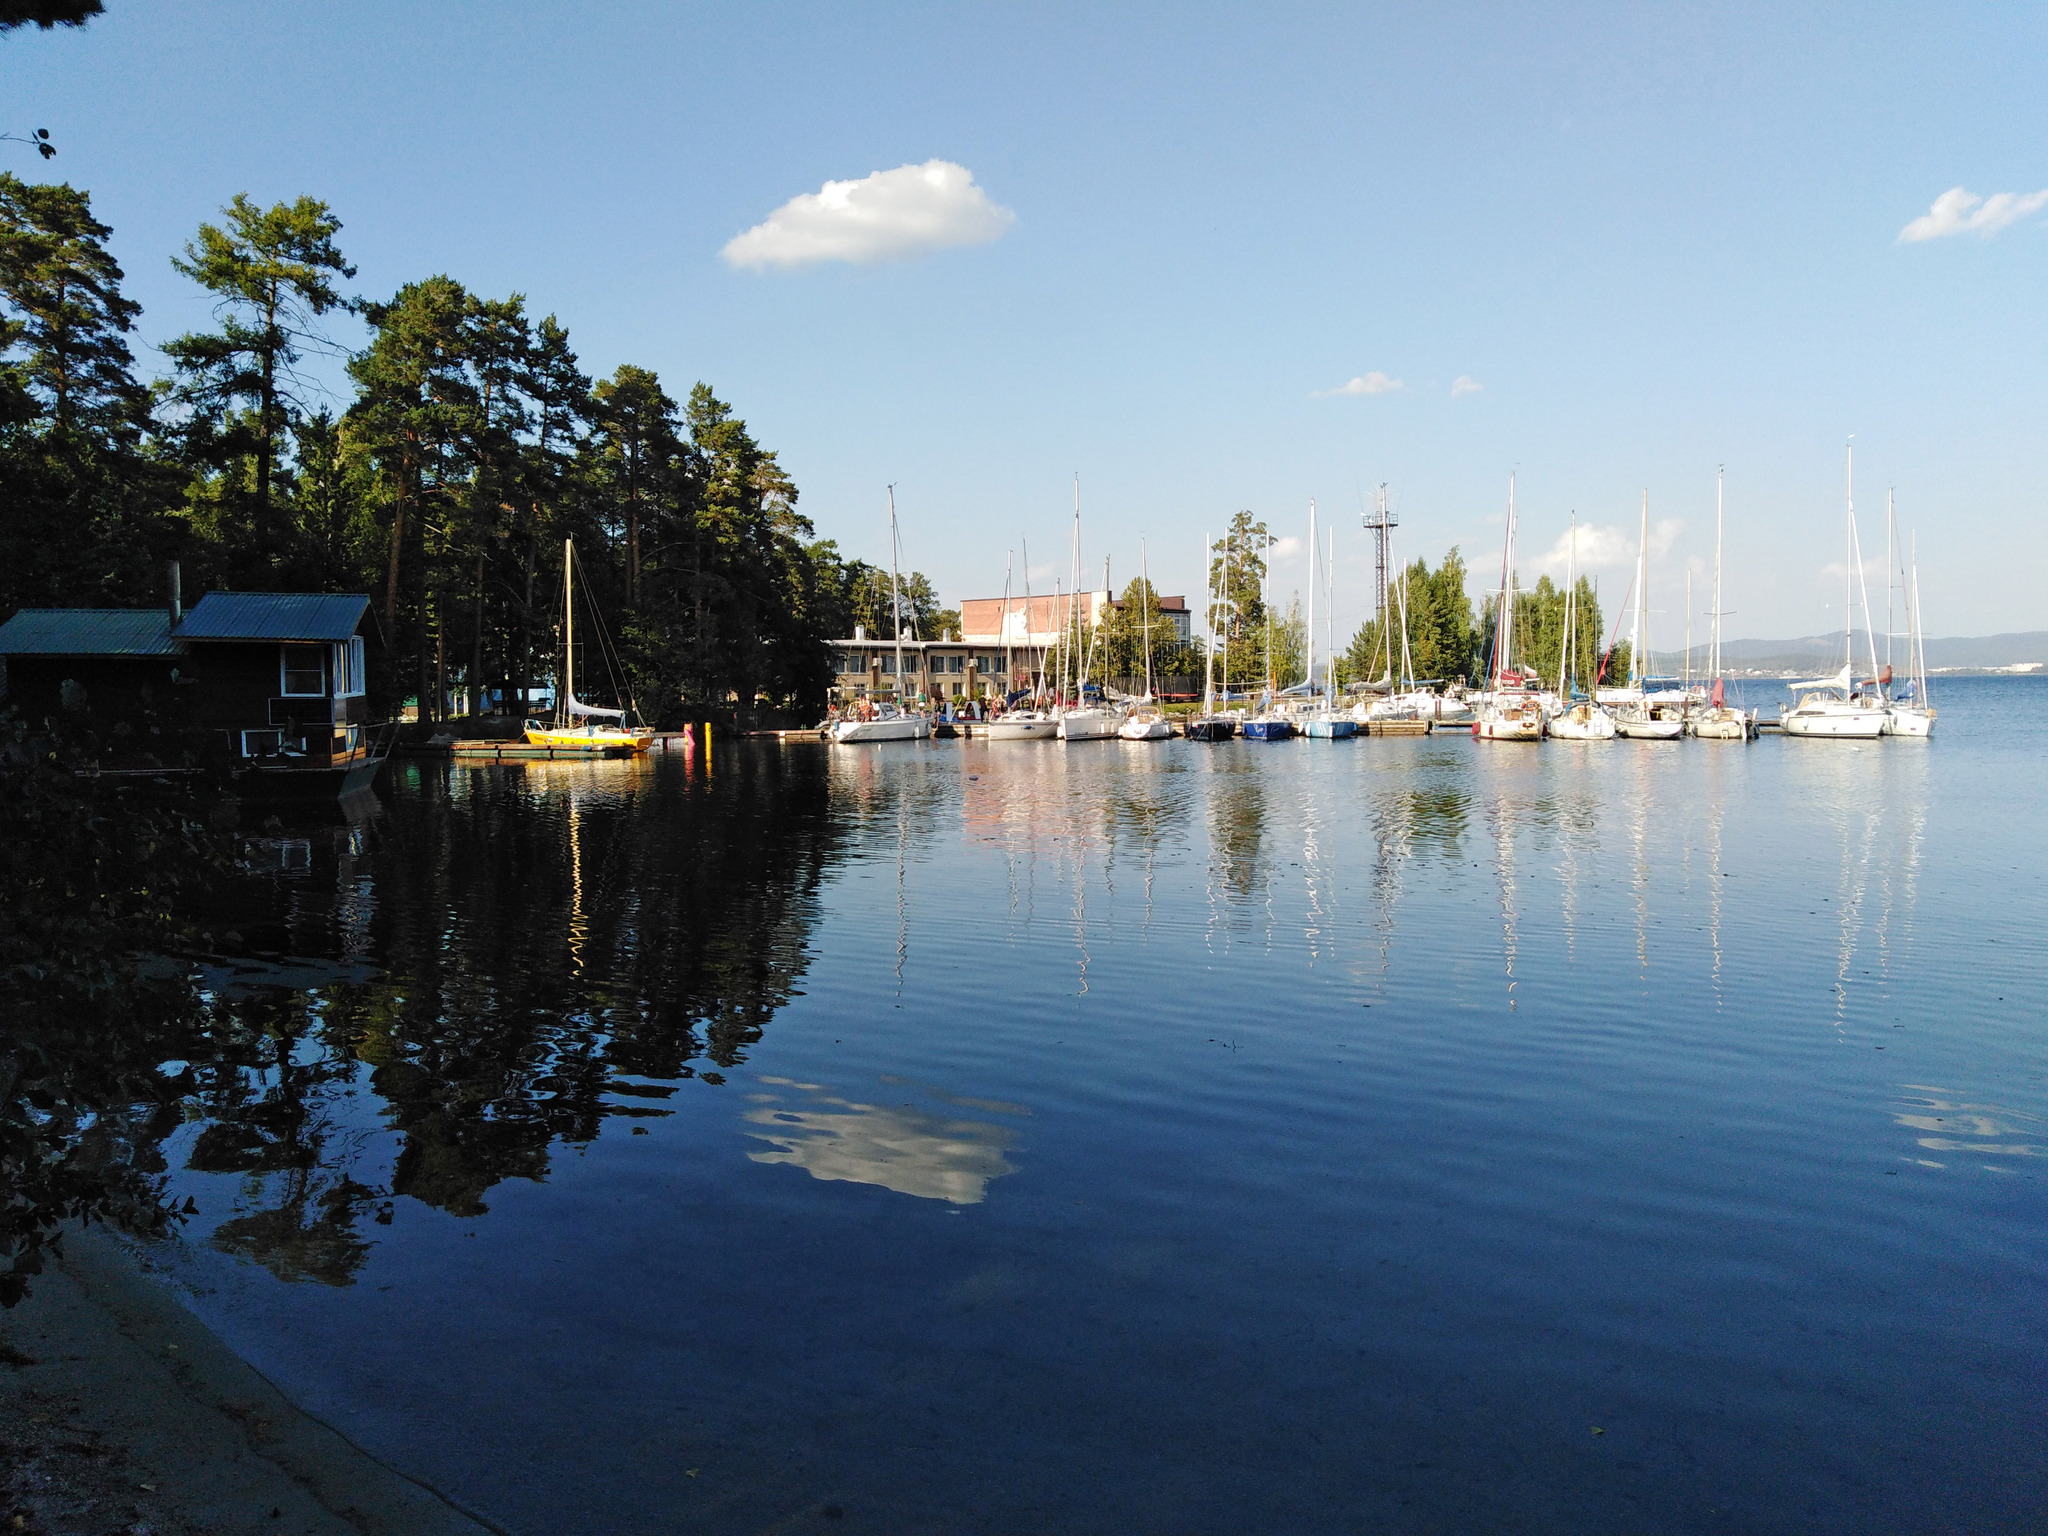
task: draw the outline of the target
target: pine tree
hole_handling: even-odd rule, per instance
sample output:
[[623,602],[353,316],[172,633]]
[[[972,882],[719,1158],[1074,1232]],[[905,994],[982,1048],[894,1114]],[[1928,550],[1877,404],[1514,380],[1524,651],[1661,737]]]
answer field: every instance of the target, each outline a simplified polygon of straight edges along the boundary
[[21,383],[46,405],[58,429],[85,432],[128,446],[138,440],[146,419],[148,394],[132,377],[133,356],[125,339],[140,308],[120,292],[123,273],[104,244],[113,231],[92,217],[88,195],[65,184],[31,184],[0,172],[0,292],[12,313],[6,336],[9,353],[18,353]]
[[273,503],[273,483],[293,425],[304,409],[296,367],[308,349],[333,352],[336,344],[315,326],[321,316],[353,307],[334,284],[355,274],[334,243],[342,225],[324,202],[306,196],[262,210],[244,194],[237,194],[223,209],[224,225],[204,223],[172,267],[215,296],[218,331],[183,335],[163,345],[181,378],[173,397],[192,412],[186,424],[188,450],[196,460],[226,470],[245,460],[249,467],[246,504],[229,483],[221,533],[232,544],[248,546],[239,563],[272,570],[290,563],[290,534]]

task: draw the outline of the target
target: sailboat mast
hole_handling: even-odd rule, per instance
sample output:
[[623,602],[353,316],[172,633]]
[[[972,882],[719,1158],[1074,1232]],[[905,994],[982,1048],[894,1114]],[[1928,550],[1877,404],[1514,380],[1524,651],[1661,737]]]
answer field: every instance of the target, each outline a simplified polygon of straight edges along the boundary
[[1326,557],[1324,566],[1325,596],[1326,655],[1325,700],[1334,708],[1335,686],[1334,616],[1334,526],[1326,530]]
[[1844,610],[1845,636],[1845,669],[1853,669],[1854,523],[1853,500],[1853,435],[1845,450],[1845,587]]
[[[1030,625],[1033,605],[1030,580],[1030,564],[1028,554],[1028,540],[1020,537],[1024,568],[1024,582],[1026,590],[1025,623],[1026,645],[1029,650]],[[1043,692],[1044,655],[1041,651],[1033,693],[1036,703]]]
[[1557,682],[1561,706],[1569,701],[1570,687],[1568,674],[1573,630],[1576,560],[1576,517],[1574,511],[1571,521],[1569,539],[1564,623],[1560,641],[1560,657]]
[[1145,654],[1145,694],[1148,704],[1152,699],[1152,660],[1150,638],[1152,604],[1147,550],[1145,541],[1141,538],[1141,610],[1144,620]]
[[1644,662],[1643,649],[1645,625],[1648,557],[1647,544],[1647,488],[1642,496],[1641,529],[1639,539],[1639,569],[1637,581],[1637,598],[1632,639],[1631,667],[1637,691],[1647,696],[1647,669]]
[[1260,606],[1266,610],[1266,707],[1271,710],[1274,699],[1274,586],[1274,537],[1266,534],[1266,548],[1260,566]]
[[1506,537],[1504,547],[1501,597],[1499,606],[1495,650],[1494,682],[1496,693],[1512,658],[1514,591],[1515,578],[1513,560],[1516,525],[1516,475],[1511,471]]
[[1916,674],[1917,704],[1923,708],[1929,707],[1925,650],[1924,624],[1921,619],[1917,567],[1917,531],[1912,535],[1912,565],[1910,599],[1910,621],[1913,631],[1914,663]]
[[1309,587],[1309,605],[1305,638],[1306,664],[1306,681],[1312,695],[1314,691],[1315,664],[1314,649],[1314,627],[1319,549],[1316,524],[1316,504],[1312,497],[1309,512],[1309,552],[1310,556]]
[[1711,672],[1713,682],[1720,682],[1722,674],[1723,545],[1724,511],[1724,468],[1717,468],[1717,509],[1714,608],[1711,638]]
[[1002,629],[1004,642],[1005,667],[1002,691],[1007,696],[1014,670],[1014,661],[1011,622],[1011,598],[1014,575],[1014,557],[1006,554],[1006,574]]
[[1205,667],[1203,712],[1205,716],[1213,713],[1213,697],[1215,650],[1215,619],[1214,576],[1212,564],[1212,539],[1205,532],[1204,545],[1205,603],[1204,613],[1205,635],[1204,653]]
[[895,635],[895,687],[898,709],[902,709],[906,701],[903,680],[902,621],[897,552],[897,522],[893,499],[893,483],[888,488],[888,500],[890,521],[892,607]]
[[574,698],[573,661],[574,654],[573,621],[573,538],[565,538],[564,544],[565,650],[565,673],[564,696],[557,700],[556,716],[558,724],[570,723],[571,717],[567,711]]
[[1894,622],[1893,603],[1894,577],[1897,571],[1895,487],[1888,487],[1887,506],[1886,590],[1887,598],[1887,642],[1884,660],[1887,671],[1892,667],[1892,645]]

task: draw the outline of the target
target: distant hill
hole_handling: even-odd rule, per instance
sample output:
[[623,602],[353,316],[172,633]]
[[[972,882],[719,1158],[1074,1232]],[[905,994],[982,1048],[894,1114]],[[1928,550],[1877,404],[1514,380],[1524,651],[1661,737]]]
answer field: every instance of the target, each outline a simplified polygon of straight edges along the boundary
[[[2002,671],[2032,668],[2048,671],[2048,630],[1977,637],[1928,638],[1925,655],[1930,671]],[[1759,675],[1818,675],[1839,668],[1843,637],[1837,633],[1783,640],[1743,639],[1723,642],[1724,663],[1732,670]],[[1707,657],[1707,647],[1695,646],[1692,658],[1693,669],[1702,670]],[[1893,651],[1895,665],[1903,656],[1904,641],[1896,638]],[[1857,636],[1858,654],[1864,654],[1865,640]],[[1660,669],[1668,664],[1661,653],[1655,658]]]

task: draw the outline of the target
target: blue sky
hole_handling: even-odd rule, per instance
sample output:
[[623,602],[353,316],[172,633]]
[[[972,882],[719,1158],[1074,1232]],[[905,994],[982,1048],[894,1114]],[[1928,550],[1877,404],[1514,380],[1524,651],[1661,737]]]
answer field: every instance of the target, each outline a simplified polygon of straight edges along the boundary
[[[1886,486],[1919,536],[1926,620],[1935,635],[2047,628],[2048,210],[1984,232],[1902,243],[1900,232],[1956,186],[1982,196],[2048,190],[2047,13],[2038,8],[1532,7],[921,7],[464,4],[109,4],[84,32],[0,38],[8,133],[46,125],[61,148],[48,170],[92,191],[156,342],[205,320],[205,306],[167,259],[231,195],[324,197],[337,211],[366,296],[438,271],[562,317],[588,370],[652,366],[677,394],[706,379],[782,454],[820,531],[866,559],[886,557],[884,484],[895,481],[907,555],[950,599],[1000,592],[1006,552],[1028,537],[1034,567],[1065,573],[1072,475],[1081,474],[1087,561],[1135,575],[1141,535],[1161,587],[1199,593],[1201,539],[1243,506],[1299,539],[1311,496],[1338,527],[1339,626],[1356,624],[1368,591],[1361,499],[1387,481],[1407,556],[1462,545],[1481,585],[1496,573],[1508,476],[1518,473],[1522,576],[1531,581],[1577,510],[1611,610],[1626,584],[1641,491],[1651,494],[1654,624],[1675,641],[1689,562],[1706,611],[1716,465],[1727,465],[1730,634],[1784,637],[1840,624],[1843,442],[1854,433],[1864,542],[1878,564]],[[934,159],[957,164],[1010,219],[997,238],[897,261],[735,268],[720,250],[801,193]],[[1318,395],[1379,372],[1399,390]],[[1298,555],[1278,568],[1281,587],[1303,584]]]

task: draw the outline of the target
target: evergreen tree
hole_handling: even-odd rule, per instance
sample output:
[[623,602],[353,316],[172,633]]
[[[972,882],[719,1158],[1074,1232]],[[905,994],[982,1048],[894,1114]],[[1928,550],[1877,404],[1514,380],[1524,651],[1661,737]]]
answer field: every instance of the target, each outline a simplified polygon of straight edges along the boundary
[[148,395],[132,376],[133,356],[126,341],[140,307],[120,292],[123,273],[104,243],[113,231],[92,217],[88,195],[65,184],[31,184],[0,172],[0,292],[11,312],[6,339],[9,354],[18,356],[19,382],[47,408],[57,429],[90,433],[123,446],[134,446],[145,424]]
[[245,194],[238,194],[223,208],[224,225],[204,223],[172,267],[214,295],[219,330],[177,337],[163,346],[181,378],[173,396],[191,412],[185,426],[189,452],[197,462],[223,471],[224,483],[211,488],[221,504],[210,519],[231,552],[230,568],[244,577],[292,569],[295,538],[273,502],[273,481],[304,403],[295,369],[307,350],[333,351],[336,345],[315,326],[321,316],[353,307],[334,284],[355,274],[334,243],[341,226],[325,203],[307,196],[262,210]]

